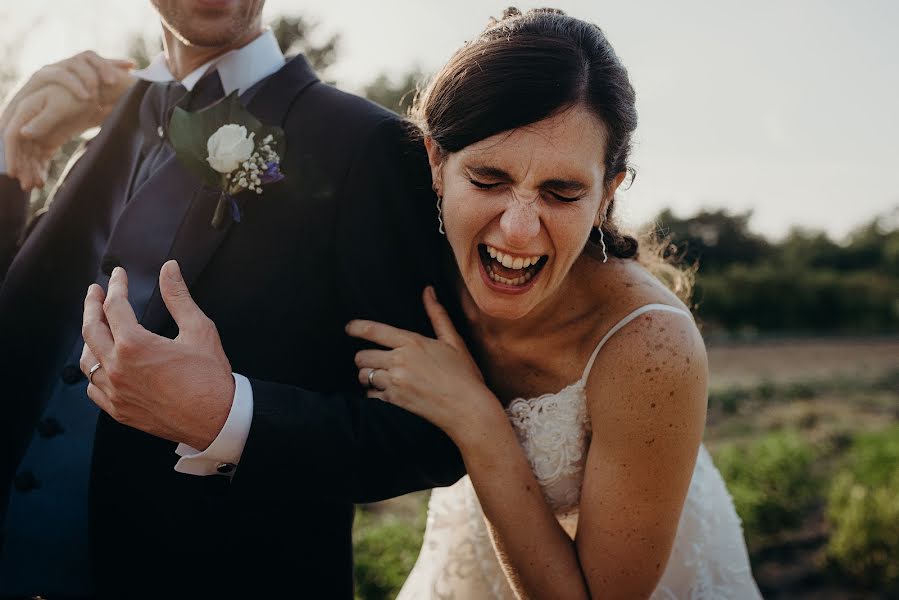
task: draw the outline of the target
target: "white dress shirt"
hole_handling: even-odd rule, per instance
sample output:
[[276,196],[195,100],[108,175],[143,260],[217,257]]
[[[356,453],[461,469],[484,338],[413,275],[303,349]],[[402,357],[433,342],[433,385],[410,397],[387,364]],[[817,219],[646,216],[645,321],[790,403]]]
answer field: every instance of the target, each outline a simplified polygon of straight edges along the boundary
[[[222,474],[231,477],[240,460],[252,422],[253,408],[253,391],[248,379],[234,372],[235,392],[230,411],[222,430],[206,450],[200,451],[182,443],[177,446],[176,452],[180,458],[174,468],[178,472],[200,476]],[[237,90],[241,93],[283,67],[285,60],[272,31],[268,29],[253,41],[239,49],[233,50],[213,59],[187,75],[180,82],[189,92],[210,69],[218,70],[225,95]],[[165,55],[161,53],[146,68],[132,72],[135,77],[152,82],[169,82],[175,79],[168,66]],[[6,174],[4,146],[0,138],[0,174]]]

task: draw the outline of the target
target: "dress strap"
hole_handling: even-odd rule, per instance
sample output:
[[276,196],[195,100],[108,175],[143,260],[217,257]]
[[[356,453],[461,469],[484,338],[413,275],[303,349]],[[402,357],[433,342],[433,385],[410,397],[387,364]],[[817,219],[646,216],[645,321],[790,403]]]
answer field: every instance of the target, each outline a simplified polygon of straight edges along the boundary
[[693,318],[691,314],[681,309],[665,304],[654,303],[642,306],[636,309],[623,318],[610,329],[600,341],[591,356],[587,364],[581,379],[582,383],[586,380],[601,349],[607,341],[617,332],[633,320],[645,313],[656,310],[682,314],[688,317],[692,320]]

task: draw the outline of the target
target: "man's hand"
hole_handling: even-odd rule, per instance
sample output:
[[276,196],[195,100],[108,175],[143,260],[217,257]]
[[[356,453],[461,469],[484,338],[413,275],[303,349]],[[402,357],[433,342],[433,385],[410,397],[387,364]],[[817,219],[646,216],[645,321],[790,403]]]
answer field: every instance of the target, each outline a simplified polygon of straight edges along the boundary
[[173,340],[149,332],[139,324],[128,300],[127,274],[120,266],[113,271],[107,295],[97,284],[89,286],[84,306],[83,335],[86,342],[79,365],[86,376],[94,364],[103,365],[95,371],[88,387],[88,397],[118,422],[168,440],[185,443],[198,450],[205,450],[219,434],[230,412],[235,386],[230,364],[223,350],[215,325],[193,302],[176,261],[169,261],[161,268],[159,284],[163,299],[179,328],[179,335]]
[[133,65],[132,61],[104,59],[89,51],[40,69],[7,101],[0,115],[0,133],[3,137],[8,175],[18,179],[23,190],[27,191],[44,185],[50,160],[63,143],[90,128],[101,124],[119,98],[133,81],[128,71]]

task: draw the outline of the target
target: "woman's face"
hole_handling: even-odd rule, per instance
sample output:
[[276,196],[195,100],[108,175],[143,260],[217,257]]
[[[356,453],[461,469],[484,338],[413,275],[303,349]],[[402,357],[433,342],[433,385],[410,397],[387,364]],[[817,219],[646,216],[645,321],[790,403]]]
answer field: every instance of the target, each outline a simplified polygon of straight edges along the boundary
[[507,319],[519,319],[559,292],[586,243],[591,229],[599,224],[601,211],[623,177],[622,173],[607,189],[603,187],[604,171],[605,128],[599,119],[584,107],[575,107],[532,125],[501,133],[473,144],[455,153],[441,155],[433,142],[427,141],[436,188],[443,196],[443,218],[447,236],[466,287],[480,310],[490,316]]

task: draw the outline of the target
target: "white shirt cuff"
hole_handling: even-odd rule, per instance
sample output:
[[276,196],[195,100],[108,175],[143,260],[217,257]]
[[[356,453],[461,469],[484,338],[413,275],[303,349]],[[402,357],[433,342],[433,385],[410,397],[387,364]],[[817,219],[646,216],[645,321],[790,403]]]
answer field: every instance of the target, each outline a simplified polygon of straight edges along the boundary
[[2,138],[0,138],[0,175],[6,175],[7,173],[5,154],[5,146],[3,142]]
[[239,462],[251,427],[253,412],[253,393],[251,384],[246,377],[233,373],[235,384],[235,394],[229,414],[219,434],[206,450],[201,452],[186,444],[180,442],[175,451],[180,457],[174,468],[177,472],[193,475],[203,476],[223,474],[232,477]]

